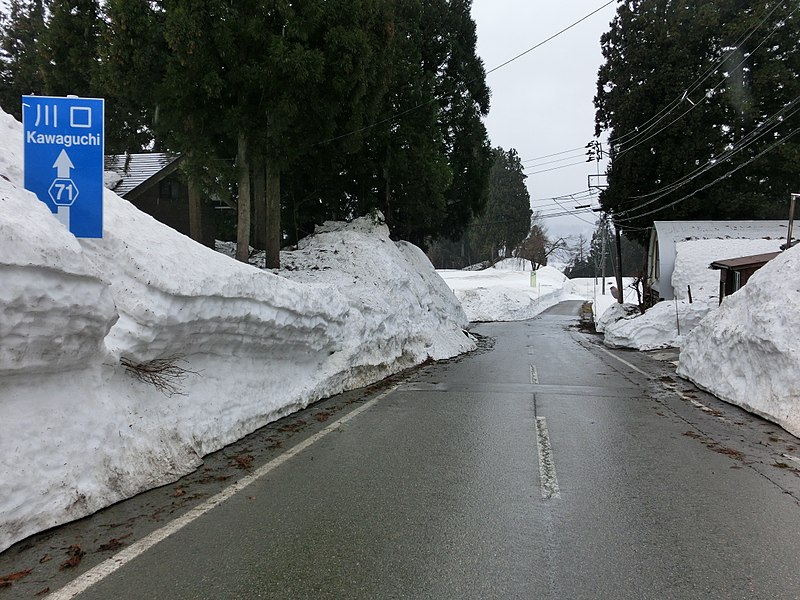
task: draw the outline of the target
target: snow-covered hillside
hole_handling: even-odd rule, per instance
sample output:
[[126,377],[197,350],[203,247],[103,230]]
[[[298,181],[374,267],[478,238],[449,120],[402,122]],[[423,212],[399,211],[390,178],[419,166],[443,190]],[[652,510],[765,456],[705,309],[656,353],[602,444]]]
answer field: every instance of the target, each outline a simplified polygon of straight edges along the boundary
[[536,271],[536,280],[532,282],[530,268],[526,272],[519,259],[507,259],[490,268],[477,271],[442,270],[437,271],[454,292],[461,303],[470,321],[474,322],[497,321],[514,321],[532,318],[547,308],[556,304],[567,297],[569,291],[568,280],[562,273],[550,267],[542,267]]
[[[267,423],[327,395],[369,383],[430,358],[447,358],[475,347],[464,330],[469,322],[456,300],[418,248],[390,241],[386,227],[365,218],[348,225],[329,223],[296,252],[282,256],[288,270],[278,275],[236,262],[169,229],[106,189],[104,239],[76,241],[37,198],[22,188],[21,125],[0,112],[0,406],[4,412],[0,446],[0,551],[30,534],[85,515],[137,492],[175,480],[199,465],[204,454],[214,451]],[[125,365],[150,365],[160,359],[185,370],[173,383],[178,393],[170,396],[136,378]]]

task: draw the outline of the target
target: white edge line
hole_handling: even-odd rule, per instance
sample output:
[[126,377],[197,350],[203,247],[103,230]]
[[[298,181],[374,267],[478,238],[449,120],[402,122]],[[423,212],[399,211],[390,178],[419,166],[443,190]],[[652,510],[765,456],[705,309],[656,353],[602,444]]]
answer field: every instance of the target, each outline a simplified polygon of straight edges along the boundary
[[399,387],[399,383],[382,393],[310,437],[236,482],[201,504],[191,509],[187,513],[158,529],[87,571],[63,587],[47,595],[48,600],[70,600],[139,556],[160,542],[174,534],[276,468],[371,407]]
[[542,498],[547,499],[561,499],[560,490],[557,478],[550,440],[545,417],[537,417],[535,422],[540,473],[540,482]]
[[623,359],[609,351],[601,346],[595,346],[600,350],[619,361],[640,374],[648,378],[648,379],[652,379],[651,375],[640,369],[629,362]]
[[698,400],[685,394],[672,385],[662,382],[662,385],[670,392],[682,399],[690,403],[697,408],[706,413],[711,415],[724,422],[730,424],[731,421],[719,413],[719,411],[712,409]]

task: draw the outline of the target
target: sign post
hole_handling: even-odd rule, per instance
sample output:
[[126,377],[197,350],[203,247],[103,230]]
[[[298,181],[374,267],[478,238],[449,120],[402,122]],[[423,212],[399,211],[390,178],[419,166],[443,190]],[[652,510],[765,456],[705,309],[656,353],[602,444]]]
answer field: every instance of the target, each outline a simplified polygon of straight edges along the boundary
[[24,187],[37,195],[76,237],[89,238],[103,238],[103,203],[104,99],[65,97],[22,96],[24,149]]

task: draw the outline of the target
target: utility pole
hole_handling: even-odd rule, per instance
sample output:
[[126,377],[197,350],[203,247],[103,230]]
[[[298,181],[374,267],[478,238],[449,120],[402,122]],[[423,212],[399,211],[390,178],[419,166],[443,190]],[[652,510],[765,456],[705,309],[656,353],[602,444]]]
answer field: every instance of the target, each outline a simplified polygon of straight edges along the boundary
[[618,267],[616,276],[618,293],[618,301],[621,305],[624,303],[623,297],[622,272],[621,238],[620,228],[619,224],[615,224],[616,238],[617,255]]
[[800,198],[800,194],[796,193],[791,194],[790,210],[788,226],[787,237],[786,250],[792,247],[792,241],[793,220],[796,204],[796,200]]
[[601,223],[601,267],[602,289],[602,294],[605,295],[606,293],[605,268],[606,264],[606,247],[608,231],[606,215],[603,215]]

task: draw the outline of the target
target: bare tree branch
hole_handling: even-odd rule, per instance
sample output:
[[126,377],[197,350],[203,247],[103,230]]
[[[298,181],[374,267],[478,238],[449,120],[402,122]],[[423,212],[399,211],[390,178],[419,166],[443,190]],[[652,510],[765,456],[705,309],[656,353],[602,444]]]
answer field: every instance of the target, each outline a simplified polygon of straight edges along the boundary
[[171,397],[175,395],[185,395],[182,390],[182,383],[188,374],[199,374],[199,371],[194,371],[183,367],[178,363],[187,363],[180,354],[143,362],[135,362],[122,356],[120,361],[127,371],[144,383],[152,385],[166,396]]

